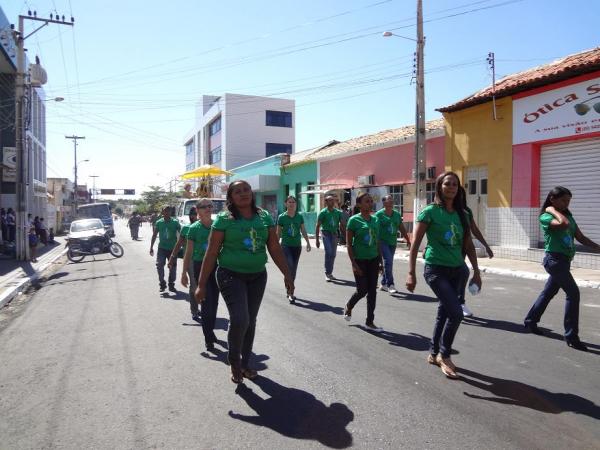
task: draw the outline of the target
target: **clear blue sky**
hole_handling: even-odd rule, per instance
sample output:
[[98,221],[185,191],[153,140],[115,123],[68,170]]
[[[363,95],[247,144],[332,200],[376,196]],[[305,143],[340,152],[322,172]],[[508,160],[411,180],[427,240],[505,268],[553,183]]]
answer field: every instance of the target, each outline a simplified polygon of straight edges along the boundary
[[[47,97],[65,97],[64,103],[48,102],[47,125],[48,176],[72,177],[73,146],[63,135],[79,134],[86,137],[79,147],[79,159],[91,159],[80,165],[80,181],[91,183],[90,175],[99,175],[96,187],[142,189],[151,184],[163,185],[170,177],[185,171],[183,137],[193,125],[196,102],[202,94],[236,93],[277,96],[296,99],[296,150],[300,151],[334,139],[344,139],[414,123],[414,85],[410,85],[414,43],[405,39],[380,37],[384,30],[415,37],[416,0],[281,0],[159,1],[3,0],[2,7],[9,20],[17,24],[17,15],[35,9],[40,17],[55,12],[76,18],[75,28],[49,25],[27,40],[29,58],[39,55],[48,73]],[[554,59],[600,45],[598,26],[600,0],[424,0],[426,47],[426,120],[441,116],[434,109],[456,101],[492,83],[485,59],[489,51],[495,52],[498,77],[549,62]]]

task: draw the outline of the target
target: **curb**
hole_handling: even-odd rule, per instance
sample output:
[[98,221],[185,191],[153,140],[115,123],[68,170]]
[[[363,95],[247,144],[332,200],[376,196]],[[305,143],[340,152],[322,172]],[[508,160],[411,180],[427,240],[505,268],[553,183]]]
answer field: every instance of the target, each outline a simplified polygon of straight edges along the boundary
[[[546,274],[524,271],[520,271],[508,269],[490,267],[488,266],[480,266],[481,272],[486,273],[512,277],[517,278],[537,280],[541,281],[545,281],[550,277]],[[596,289],[600,289],[600,281],[594,281],[579,279],[576,278],[575,281],[578,287]],[[396,254],[394,257],[395,260],[402,260],[408,262],[408,256]],[[342,252],[346,253],[346,248],[342,246],[337,248],[338,252]],[[424,264],[423,258],[418,258],[417,262]],[[315,249],[317,248],[313,245],[314,239],[311,243],[312,248]],[[472,267],[468,264],[469,268]]]
[[23,276],[15,286],[0,294],[0,309],[10,302],[15,296],[25,291],[30,286],[32,282],[36,281],[45,270],[59,258],[68,252],[66,248],[54,255],[51,255],[48,260],[43,262],[35,271],[35,273],[29,276]]

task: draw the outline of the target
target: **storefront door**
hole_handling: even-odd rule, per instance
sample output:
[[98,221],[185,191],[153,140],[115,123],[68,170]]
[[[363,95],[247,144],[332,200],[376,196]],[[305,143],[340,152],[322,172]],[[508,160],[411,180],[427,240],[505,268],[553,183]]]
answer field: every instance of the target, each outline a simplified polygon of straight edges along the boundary
[[277,200],[277,196],[275,195],[264,195],[262,204],[263,202],[262,208],[268,211],[275,220],[276,220],[278,215]]
[[468,167],[466,171],[465,189],[467,193],[467,205],[473,212],[474,220],[484,236],[486,235],[486,221],[488,182],[488,171],[487,166],[479,166],[475,167]]

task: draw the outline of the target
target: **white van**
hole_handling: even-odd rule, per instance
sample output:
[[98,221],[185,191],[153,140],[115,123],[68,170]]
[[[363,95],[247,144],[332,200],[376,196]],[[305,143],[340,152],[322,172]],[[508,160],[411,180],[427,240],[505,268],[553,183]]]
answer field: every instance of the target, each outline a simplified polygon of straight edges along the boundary
[[[185,225],[189,224],[189,213],[192,207],[195,207],[197,203],[202,199],[199,198],[192,199],[181,199],[177,207],[176,212],[176,216],[181,225]],[[214,221],[217,214],[225,209],[225,199],[219,198],[207,198],[207,200],[210,200],[214,205],[211,217]]]

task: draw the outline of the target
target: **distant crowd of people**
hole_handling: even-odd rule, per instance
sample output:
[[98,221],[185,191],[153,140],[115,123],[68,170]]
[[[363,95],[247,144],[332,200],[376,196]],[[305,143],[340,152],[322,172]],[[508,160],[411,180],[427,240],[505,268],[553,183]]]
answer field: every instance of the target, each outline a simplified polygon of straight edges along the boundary
[[[286,297],[290,304],[296,303],[295,284],[304,237],[307,252],[311,251],[311,245],[294,195],[285,199],[286,211],[273,220],[269,212],[256,206],[254,193],[247,182],[239,180],[230,184],[227,193],[226,209],[212,218],[213,205],[211,199],[201,199],[189,213],[189,225],[182,226],[171,214],[171,207],[165,207],[160,218],[154,223],[149,255],[154,256],[154,245],[158,239],[156,262],[160,292],[175,291],[177,259],[183,258],[182,285],[189,288],[190,311],[194,320],[201,322],[207,350],[214,351],[217,340],[214,332],[219,296],[223,297],[229,313],[228,358],[231,370],[231,381],[239,383],[257,376],[251,361],[257,318],[267,282],[267,252],[283,276]],[[457,378],[457,368],[451,358],[453,342],[463,318],[474,315],[465,304],[466,287],[475,295],[481,290],[482,284],[473,237],[482,243],[490,259],[494,255],[474,220],[472,211],[466,206],[466,194],[456,173],[446,172],[437,178],[435,185],[435,201],[420,211],[411,237],[403,227],[401,214],[394,209],[392,196],[384,196],[382,209],[373,212],[373,198],[367,192],[357,195],[354,214],[350,216],[335,206],[336,198],[331,195],[325,196],[325,207],[318,213],[314,245],[324,247],[324,276],[326,283],[334,280],[334,269],[339,237],[344,237],[357,289],[344,305],[343,319],[352,320],[354,307],[365,296],[367,304],[366,329],[375,333],[383,331],[375,322],[377,289],[391,293],[398,292],[392,270],[399,232],[410,249],[406,289],[413,293],[417,284],[416,262],[423,237],[428,239],[422,255],[424,262],[424,279],[439,301],[427,361],[439,367],[447,378]],[[579,290],[570,273],[570,263],[575,253],[575,240],[596,249],[600,247],[582,234],[568,208],[572,195],[567,188],[557,187],[549,192],[540,214],[540,222],[544,233],[546,254],[543,265],[551,277],[524,320],[525,329],[536,334],[545,334],[537,325],[550,300],[562,289],[567,293],[565,313],[565,341],[569,347],[584,351],[588,348],[579,338]],[[129,222],[131,230],[138,226],[134,215]],[[473,274],[469,283],[470,271],[464,259],[469,258]],[[165,280],[165,264],[169,274]]]

